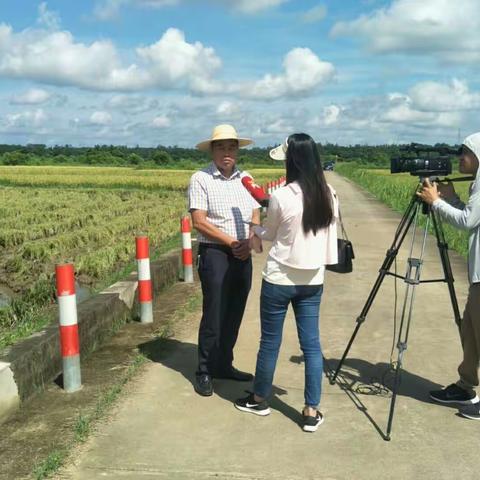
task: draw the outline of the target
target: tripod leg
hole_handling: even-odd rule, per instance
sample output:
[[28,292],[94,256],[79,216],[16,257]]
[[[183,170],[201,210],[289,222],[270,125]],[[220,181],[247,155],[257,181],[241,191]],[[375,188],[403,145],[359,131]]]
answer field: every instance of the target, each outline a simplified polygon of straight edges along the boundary
[[371,290],[369,295],[360,314],[356,320],[357,324],[339,363],[333,375],[329,380],[332,385],[334,384],[361,326],[364,322],[369,311],[386,275],[389,271],[407,234],[412,223],[417,214],[417,209],[418,199],[415,192],[399,224],[392,244],[386,255],[383,263],[379,271],[379,274],[374,285]]
[[395,372],[394,382],[386,433],[385,440],[390,441],[397,395],[400,383],[400,379],[404,354],[407,349],[407,346],[413,311],[416,289],[420,282],[420,278],[423,265],[423,261],[430,220],[429,214],[423,236],[421,251],[419,258],[412,258],[416,232],[417,220],[415,218],[415,223],[410,254],[408,261],[408,268],[405,277],[406,286],[405,299],[403,304],[402,315],[399,329],[397,346],[398,350],[398,357]]
[[395,370],[394,382],[393,386],[391,403],[390,408],[387,426],[387,430],[385,438],[386,442],[391,440],[391,433],[397,394],[399,388],[400,382],[400,377],[404,353],[407,347],[406,343],[399,343],[398,347],[399,349],[399,353]]
[[440,216],[432,210],[432,219],[436,237],[445,279],[447,283],[455,321],[455,322],[460,330],[460,326],[461,318],[454,286],[454,279],[450,261],[448,251],[448,245],[445,239],[444,232]]

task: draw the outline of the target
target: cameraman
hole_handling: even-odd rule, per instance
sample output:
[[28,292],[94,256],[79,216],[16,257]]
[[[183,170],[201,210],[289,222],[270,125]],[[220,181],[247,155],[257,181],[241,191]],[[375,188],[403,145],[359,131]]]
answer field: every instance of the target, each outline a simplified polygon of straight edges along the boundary
[[480,342],[480,177],[479,170],[480,148],[480,132],[469,136],[464,140],[460,157],[459,172],[467,174],[472,174],[476,176],[475,180],[471,186],[468,204],[464,204],[457,195],[451,183],[443,185],[432,184],[427,180],[418,195],[425,202],[431,205],[433,209],[439,213],[445,221],[455,227],[469,231],[469,244],[468,265],[470,286],[468,298],[460,328],[461,339],[463,351],[463,360],[459,366],[458,371],[460,379],[456,384],[452,384],[441,390],[430,392],[430,396],[433,400],[445,404],[455,403],[461,405],[460,414],[467,418],[480,420],[480,401],[474,390],[479,384]]

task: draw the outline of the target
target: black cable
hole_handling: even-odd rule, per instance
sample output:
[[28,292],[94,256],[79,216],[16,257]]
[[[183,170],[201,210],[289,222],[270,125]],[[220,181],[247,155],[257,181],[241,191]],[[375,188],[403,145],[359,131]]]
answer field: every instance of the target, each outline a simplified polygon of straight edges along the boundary
[[[397,332],[397,318],[398,296],[398,276],[397,278],[398,270],[397,256],[395,256],[394,263],[394,271],[395,275],[394,280],[394,301],[393,324],[393,334],[389,365],[384,369],[379,378],[375,375],[371,377],[368,383],[360,383],[355,387],[351,389],[356,393],[364,395],[375,395],[385,397],[390,397],[394,386],[390,386],[391,383],[387,377],[389,374],[394,375],[397,363],[393,358],[395,343]],[[395,234],[398,235],[399,228]]]
[[394,313],[393,318],[394,326],[393,331],[392,346],[390,356],[390,367],[394,367],[395,362],[393,360],[393,355],[395,347],[395,342],[397,330],[397,304],[398,298],[397,279],[398,281],[397,274],[397,257],[395,256],[394,266],[395,270],[394,285]]

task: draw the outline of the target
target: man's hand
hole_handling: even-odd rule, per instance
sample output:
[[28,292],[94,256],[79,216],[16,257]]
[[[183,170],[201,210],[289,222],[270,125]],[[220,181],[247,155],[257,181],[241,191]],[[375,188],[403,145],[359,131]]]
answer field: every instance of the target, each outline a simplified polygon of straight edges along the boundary
[[441,198],[448,200],[449,199],[457,196],[452,182],[450,181],[447,183],[439,183],[437,188]]
[[436,200],[440,198],[440,195],[438,191],[437,185],[435,182],[432,186],[429,179],[426,179],[421,190],[422,191],[417,192],[417,196],[421,198],[421,200],[430,205],[432,205]]
[[251,251],[248,239],[237,241],[236,241],[232,243],[232,250],[234,257],[239,259],[243,261],[248,259],[250,257]]

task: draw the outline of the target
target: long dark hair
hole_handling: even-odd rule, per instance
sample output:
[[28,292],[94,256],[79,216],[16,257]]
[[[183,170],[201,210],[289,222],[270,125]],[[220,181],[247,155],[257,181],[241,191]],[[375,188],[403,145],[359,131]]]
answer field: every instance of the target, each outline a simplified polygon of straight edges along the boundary
[[324,175],[320,157],[317,147],[313,139],[309,135],[302,133],[293,134],[288,137],[288,145],[286,155],[286,168],[287,184],[292,182],[297,181],[303,192],[303,202],[304,208],[302,221],[304,232],[308,234],[311,230],[315,235],[319,229],[328,227],[332,222],[334,218],[332,194],[328,186]]

